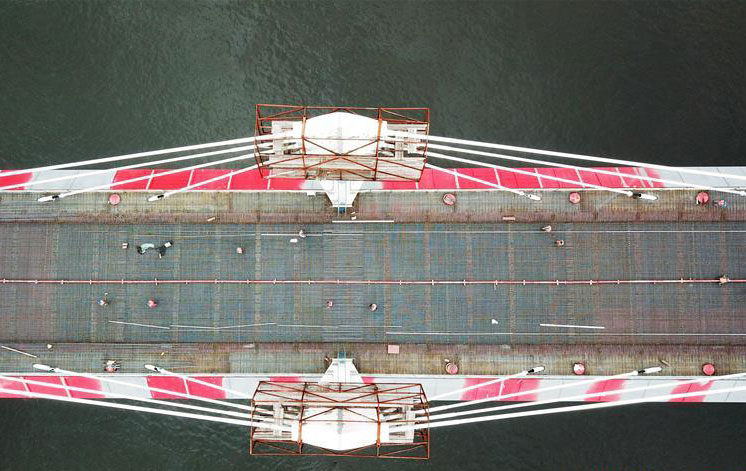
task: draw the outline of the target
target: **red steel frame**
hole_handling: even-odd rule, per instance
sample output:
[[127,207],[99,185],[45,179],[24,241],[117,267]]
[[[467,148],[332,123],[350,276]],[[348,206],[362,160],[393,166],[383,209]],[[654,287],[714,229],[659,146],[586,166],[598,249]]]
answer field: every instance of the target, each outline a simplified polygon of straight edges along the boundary
[[[267,406],[277,403],[299,409],[301,419],[299,425],[299,441],[261,438],[256,436],[256,429],[252,427],[250,435],[250,454],[255,455],[292,455],[339,456],[420,459],[430,459],[430,436],[428,428],[414,430],[414,440],[408,443],[382,442],[380,433],[381,421],[381,409],[396,406],[409,406],[426,411],[424,418],[429,422],[428,402],[422,386],[414,383],[392,384],[382,384],[334,383],[323,385],[312,383],[289,383],[262,381],[258,386],[252,399],[252,406]],[[302,434],[303,424],[312,421],[315,416],[337,409],[344,409],[362,418],[343,422],[377,422],[378,436],[375,444],[344,451],[331,450],[303,443]],[[357,413],[352,409],[375,408],[377,420]],[[304,417],[303,412],[307,406],[325,409],[324,412]],[[393,420],[386,423],[408,424],[407,420]],[[253,421],[256,412],[251,412]]]
[[[427,140],[424,144],[423,168],[416,168],[394,160],[385,159],[379,155],[381,123],[422,125],[426,127],[425,134],[429,134],[430,108],[420,108],[404,107],[392,108],[313,106],[305,106],[266,104],[257,104],[255,114],[255,137],[271,134],[273,121],[299,121],[303,123],[303,131],[301,137],[301,153],[281,162],[302,160],[302,168],[294,167],[293,170],[302,171],[307,179],[309,175],[308,171],[315,167],[337,160],[348,162],[358,170],[340,168],[339,172],[347,174],[347,180],[391,181],[419,181],[427,159]],[[348,112],[378,120],[378,135],[376,140],[364,140],[358,149],[375,144],[375,151],[368,157],[375,157],[375,166],[371,167],[355,161],[355,156],[349,154],[357,149],[341,154],[325,148],[305,136],[305,124],[307,119],[334,112]],[[415,179],[379,169],[379,161],[418,171],[420,175]],[[314,155],[306,153],[306,142],[329,151],[331,155]],[[255,157],[261,177],[266,178],[264,170],[266,166],[262,159],[262,155],[258,147],[255,151]],[[309,156],[321,158],[321,162],[309,165],[305,161]],[[282,170],[284,167],[276,166],[277,162],[272,164],[273,169]],[[372,172],[372,177],[359,173],[364,171]]]

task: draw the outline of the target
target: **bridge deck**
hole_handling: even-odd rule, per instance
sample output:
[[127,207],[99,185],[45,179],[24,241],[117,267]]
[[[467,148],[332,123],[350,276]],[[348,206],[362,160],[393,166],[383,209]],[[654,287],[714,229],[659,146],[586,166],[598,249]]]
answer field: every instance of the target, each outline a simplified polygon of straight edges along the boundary
[[[118,343],[235,342],[345,342],[527,344],[637,344],[746,345],[746,313],[743,284],[728,284],[544,285],[455,285],[219,284],[6,284],[0,285],[0,342],[114,342]],[[295,244],[289,242],[300,226],[289,225],[173,224],[84,224],[0,223],[0,278],[63,280],[371,280],[406,281],[449,280],[587,280],[714,279],[724,273],[733,278],[746,278],[746,222],[661,223],[554,224],[553,233],[539,232],[539,224],[332,224],[304,226],[309,236]],[[134,246],[149,242],[158,245],[170,240],[175,243],[160,260],[154,251],[139,256]],[[597,326],[605,329],[542,328],[541,323]],[[95,302],[107,291],[110,304],[101,308]],[[156,298],[158,307],[150,310],[145,303]],[[555,239],[564,239],[565,247],[553,246]],[[370,302],[379,305],[375,313],[368,309]],[[332,309],[325,308],[328,300],[335,301]]]

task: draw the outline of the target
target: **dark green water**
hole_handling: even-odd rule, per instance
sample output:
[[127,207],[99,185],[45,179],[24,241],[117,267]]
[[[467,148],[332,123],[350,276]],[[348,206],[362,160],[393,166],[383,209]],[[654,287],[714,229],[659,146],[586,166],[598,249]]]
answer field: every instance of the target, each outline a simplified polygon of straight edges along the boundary
[[34,165],[253,135],[254,103],[293,103],[432,107],[433,134],[674,164],[732,165],[746,161],[743,130],[746,125],[746,2],[445,2],[405,1],[311,2],[291,1],[140,1],[112,2],[3,0],[0,4],[0,168]]
[[[746,2],[301,2],[155,1],[145,2],[25,1],[1,0],[0,5],[0,168],[16,168],[252,135],[253,105],[260,102],[404,106],[431,106],[434,134],[680,165],[746,165],[746,32]],[[743,446],[746,405],[647,405],[575,415],[525,419],[434,431],[433,458],[429,463],[335,460],[260,459],[248,457],[246,432],[231,426],[219,426],[38,401],[0,401],[0,470],[89,470],[376,469],[617,470],[746,470],[746,451]]]

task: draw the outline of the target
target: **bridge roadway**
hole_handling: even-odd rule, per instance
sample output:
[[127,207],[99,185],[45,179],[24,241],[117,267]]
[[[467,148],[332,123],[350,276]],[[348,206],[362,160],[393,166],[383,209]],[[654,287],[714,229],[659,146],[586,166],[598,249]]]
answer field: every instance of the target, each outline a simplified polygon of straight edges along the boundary
[[[637,280],[716,279],[723,273],[734,279],[746,277],[746,223],[741,222],[669,223],[593,223],[555,224],[551,233],[540,232],[540,224],[329,224],[304,226],[307,237],[292,244],[300,225],[168,224],[88,224],[0,223],[0,278],[31,280],[92,280],[93,284],[0,284],[0,342],[92,342],[115,343],[242,342],[345,342],[527,344],[635,344],[746,345],[746,283],[578,285],[482,285],[336,284],[336,280],[441,281],[486,280]],[[328,284],[96,284],[98,280],[329,280]],[[160,260],[154,250],[139,256],[134,247],[144,243],[162,244],[170,240],[175,243]],[[602,328],[543,327],[539,324],[577,325]],[[96,304],[108,292],[109,306]],[[150,298],[158,302],[156,309],[146,306]],[[553,245],[558,238],[565,241],[563,248]],[[371,303],[379,305],[375,313],[368,310]]]

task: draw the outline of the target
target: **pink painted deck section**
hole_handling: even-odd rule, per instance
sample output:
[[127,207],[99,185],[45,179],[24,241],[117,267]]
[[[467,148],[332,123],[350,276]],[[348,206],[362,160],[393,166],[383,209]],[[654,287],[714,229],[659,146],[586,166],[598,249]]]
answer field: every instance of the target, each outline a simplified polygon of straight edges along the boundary
[[173,190],[182,188],[188,185],[193,171],[185,171],[158,177],[158,174],[167,172],[170,170],[155,170],[149,188],[151,190]]
[[[0,379],[0,388],[3,389],[17,391],[27,391],[22,383],[15,381]],[[15,394],[3,392],[0,392],[0,398],[26,398],[26,396],[19,394]]]
[[498,177],[502,186],[509,188],[518,188],[517,178],[517,174],[515,173],[502,170],[497,170]]
[[[526,378],[524,379],[509,379],[504,382],[504,386],[502,392],[503,396],[516,393],[538,389],[541,383],[541,379],[535,378]],[[518,402],[535,401],[539,398],[536,393],[531,393],[529,394],[524,394],[504,399],[507,401],[514,401]]]
[[[659,178],[660,174],[657,170],[651,169],[645,169],[641,168],[637,170],[642,176],[646,176],[654,178]],[[647,182],[655,188],[662,188],[666,187],[666,184],[658,182]]]
[[[71,387],[75,387],[100,391],[102,390],[101,382],[98,380],[90,378],[75,376],[67,376],[64,378],[66,384]],[[70,394],[72,398],[93,399],[104,398],[106,395],[69,390]]]
[[294,383],[298,383],[302,382],[302,377],[300,376],[271,376],[269,379],[270,382],[279,382]]
[[[50,387],[33,384],[28,384],[27,386],[30,392],[38,393],[56,396],[69,396],[66,389]],[[57,385],[63,385],[62,377],[54,376],[23,376],[23,379]]]
[[[513,178],[509,178],[509,182],[516,186],[512,186],[508,184],[503,185],[512,188],[542,188],[542,184],[539,177],[536,173],[533,168],[521,168],[517,170],[520,170],[536,174],[538,176],[525,175],[527,174],[519,173],[505,172],[510,174]],[[501,180],[503,178],[501,173]]]
[[[154,171],[150,169],[128,169],[124,170],[116,171],[113,181],[114,182],[126,181],[131,179],[148,176],[152,175]],[[142,180],[111,186],[112,190],[143,190],[148,188],[149,179],[144,178]]]
[[[490,168],[463,168],[461,169],[454,169],[460,174],[486,181],[490,183],[497,184],[497,179],[494,170]],[[460,189],[490,189],[495,187],[464,178],[458,178]]]
[[301,179],[281,178],[270,178],[269,181],[269,188],[266,189],[275,190],[303,190],[303,187],[306,180]]
[[193,174],[191,183],[192,185],[215,178],[222,176],[227,176],[221,179],[193,188],[196,190],[209,190],[220,191],[227,190],[229,185],[229,180],[233,177],[227,177],[228,174],[233,170],[225,169],[196,169]]
[[251,170],[235,175],[231,179],[231,190],[263,190],[267,188],[267,181],[261,177],[259,170]]
[[[18,185],[28,183],[33,177],[33,173],[26,173],[8,176],[2,176],[3,171],[0,171],[0,187],[4,186],[13,185]],[[27,188],[24,186],[20,187],[12,189],[14,190],[23,190]]]
[[382,190],[417,190],[417,182],[410,181],[394,182],[386,181],[382,183]]
[[[693,392],[706,391],[710,389],[714,381],[707,381],[703,383],[695,383],[679,385],[675,387],[671,390],[670,394],[676,394]],[[669,402],[703,402],[707,396],[691,396],[680,398],[670,399]]]
[[450,174],[428,168],[423,170],[421,178],[418,185],[419,189],[452,189],[457,188],[456,181],[456,177]]
[[[498,397],[521,392],[534,390],[540,387],[541,379],[530,378],[532,379],[508,379],[502,382],[467,391],[462,394],[460,400],[465,401],[478,399],[493,398],[499,401]],[[537,400],[537,394],[531,393],[503,399],[506,401],[514,401],[518,402],[527,401],[533,401]],[[487,382],[493,380],[488,378],[467,378],[464,382],[464,387],[468,387]]]
[[587,389],[586,394],[599,393],[609,391],[620,390],[618,394],[611,394],[600,396],[592,396],[585,399],[586,402],[610,402],[619,400],[623,391],[626,380],[622,379],[613,379],[611,380],[604,380],[594,383]]
[[[214,388],[189,381],[188,380],[187,385],[189,394],[195,396],[216,399],[225,399],[226,395],[225,391]],[[223,377],[219,376],[199,376],[193,378],[218,386],[223,386]]]
[[[171,376],[164,377],[160,376],[147,376],[146,379],[148,387],[161,389],[185,394],[187,393],[184,380],[180,378]],[[182,397],[151,390],[150,392],[152,399],[183,399]]]

